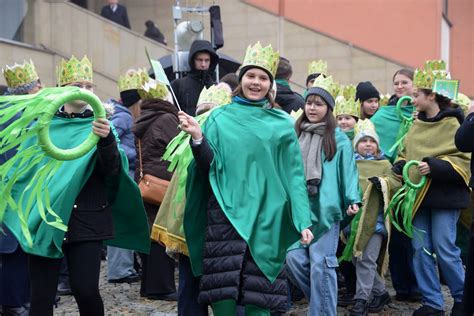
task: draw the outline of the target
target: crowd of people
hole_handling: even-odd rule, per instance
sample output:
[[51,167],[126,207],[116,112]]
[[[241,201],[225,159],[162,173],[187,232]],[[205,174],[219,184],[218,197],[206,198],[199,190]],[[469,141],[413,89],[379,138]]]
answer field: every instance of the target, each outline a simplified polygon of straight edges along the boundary
[[[198,40],[192,43],[189,55],[190,72],[168,85],[150,77],[144,69],[131,69],[117,80],[120,97],[104,102],[105,117],[100,117],[88,102],[66,97],[48,123],[49,135],[58,148],[74,148],[92,131],[98,143],[78,159],[59,161],[45,153],[36,132],[41,126],[42,109],[32,110],[54,100],[61,93],[76,95],[82,91],[94,92],[93,65],[87,58],[62,60],[57,70],[57,88],[44,88],[31,61],[3,68],[8,90],[0,100],[0,179],[2,234],[0,238],[0,304],[4,315],[52,315],[60,294],[73,294],[81,315],[105,315],[98,283],[102,257],[106,257],[109,283],[141,282],[140,295],[146,299],[178,301],[178,315],[209,315],[209,306],[215,315],[277,315],[290,311],[293,301],[307,297],[310,315],[337,315],[337,306],[347,307],[351,316],[380,312],[392,301],[384,277],[390,272],[396,302],[421,302],[414,315],[444,315],[446,308],[440,284],[447,284],[454,302],[450,315],[474,315],[474,260],[470,186],[474,107],[468,98],[457,91],[458,83],[450,78],[443,61],[429,61],[416,70],[400,69],[393,75],[393,95],[382,95],[369,80],[353,85],[341,85],[329,73],[324,60],[310,62],[303,96],[293,91],[289,82],[292,75],[292,63],[270,47],[257,43],[248,47],[238,74],[228,74],[216,82],[214,71],[220,59],[208,41]],[[178,289],[175,284],[176,264],[179,277]],[[397,207],[398,203],[411,203],[409,207]]]

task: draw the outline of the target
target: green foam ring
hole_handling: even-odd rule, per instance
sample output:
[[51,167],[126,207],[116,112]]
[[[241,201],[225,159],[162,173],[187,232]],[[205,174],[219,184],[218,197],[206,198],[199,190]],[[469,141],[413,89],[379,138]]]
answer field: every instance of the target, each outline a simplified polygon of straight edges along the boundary
[[83,89],[80,89],[71,93],[62,94],[46,106],[45,112],[39,119],[39,123],[41,127],[38,132],[38,142],[43,151],[49,156],[57,160],[64,161],[74,160],[87,154],[99,141],[100,137],[91,132],[83,143],[71,149],[61,149],[55,146],[52,141],[49,134],[49,125],[53,117],[57,111],[63,104],[76,100],[87,102],[92,108],[95,120],[106,117],[105,110],[99,98],[91,92]]
[[426,176],[422,176],[420,182],[416,184],[415,184],[410,180],[409,175],[409,169],[413,166],[418,166],[421,162],[416,160],[412,160],[408,162],[404,165],[403,172],[403,178],[405,182],[406,185],[413,189],[418,190],[422,188],[425,185],[426,181]]
[[412,98],[409,96],[404,96],[398,99],[396,106],[396,110],[399,117],[402,121],[405,120],[413,120],[413,117],[411,116],[404,116],[401,109],[402,105],[405,101],[412,102]]

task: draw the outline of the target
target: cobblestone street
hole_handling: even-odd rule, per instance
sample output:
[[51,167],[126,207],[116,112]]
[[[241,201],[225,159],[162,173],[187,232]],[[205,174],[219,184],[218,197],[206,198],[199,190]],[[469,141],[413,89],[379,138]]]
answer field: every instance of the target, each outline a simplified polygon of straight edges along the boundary
[[[100,282],[100,288],[105,307],[106,315],[140,315],[163,316],[172,316],[177,315],[177,307],[176,302],[157,301],[141,298],[139,294],[139,289],[140,283],[124,284],[111,284],[107,282],[105,261],[103,261],[102,266]],[[414,310],[421,305],[417,303],[405,303],[395,301],[392,296],[392,303],[379,315],[411,315]],[[79,315],[73,296],[61,296],[61,299],[55,311],[55,315]],[[292,310],[284,315],[303,316],[307,314],[308,308],[306,300],[297,303],[293,306]],[[450,311],[452,304],[452,300],[446,287],[444,285],[443,290],[447,303],[447,311]],[[347,309],[342,308],[338,308],[338,315],[349,315]],[[387,283],[391,296],[395,294],[388,279]],[[372,316],[377,314],[368,314]]]

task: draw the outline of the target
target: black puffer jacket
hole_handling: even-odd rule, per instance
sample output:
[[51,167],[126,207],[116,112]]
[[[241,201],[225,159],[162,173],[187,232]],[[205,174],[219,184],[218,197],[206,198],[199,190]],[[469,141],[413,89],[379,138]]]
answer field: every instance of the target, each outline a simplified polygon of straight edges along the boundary
[[[283,270],[273,284],[271,284],[254,262],[247,245],[232,225],[222,210],[214,195],[212,193],[207,206],[207,221],[203,259],[203,274],[201,278],[199,299],[200,303],[210,304],[217,301],[229,299],[235,300],[240,305],[246,305],[250,304],[274,311],[287,311],[287,286],[286,275]],[[210,164],[213,158],[213,153],[209,145],[204,139],[201,145],[192,145],[193,153],[200,173],[208,175]]]
[[[450,209],[462,209],[468,207],[470,200],[470,191],[465,184],[463,178],[458,174],[450,163],[444,160],[438,159],[434,157],[425,157],[421,160],[429,164],[431,172],[427,175],[432,181],[428,190],[419,208]],[[418,113],[418,119],[427,122],[436,122],[448,117],[453,117],[457,118],[460,124],[463,122],[464,116],[461,109],[448,108],[439,112],[434,118],[427,118],[424,112]],[[401,174],[405,161],[399,161],[392,166],[395,173]]]
[[277,93],[275,101],[285,112],[290,113],[293,111],[297,111],[304,108],[305,102],[301,95],[293,91],[288,87],[277,82]]
[[[101,138],[97,145],[97,161],[94,170],[77,197],[68,223],[68,230],[64,238],[64,242],[70,242],[113,239],[114,235],[111,206],[108,201],[108,197],[106,187],[106,180],[108,176],[116,175],[120,172],[121,162],[120,154],[114,136],[112,132],[105,138]],[[72,114],[76,117],[89,117],[93,116],[92,111],[85,111],[84,113],[78,114]],[[68,114],[61,112],[56,115],[63,117],[68,117]]]
[[[215,83],[212,76],[219,60],[218,56],[213,49],[210,42],[203,40],[195,40],[190,49],[188,62],[192,70],[183,78],[177,79],[172,82],[171,86],[182,110],[190,115],[195,115],[196,107],[200,93],[204,87],[208,88]],[[210,66],[208,70],[196,70],[194,66],[194,58],[196,54],[201,52],[206,52],[210,54],[211,58]]]

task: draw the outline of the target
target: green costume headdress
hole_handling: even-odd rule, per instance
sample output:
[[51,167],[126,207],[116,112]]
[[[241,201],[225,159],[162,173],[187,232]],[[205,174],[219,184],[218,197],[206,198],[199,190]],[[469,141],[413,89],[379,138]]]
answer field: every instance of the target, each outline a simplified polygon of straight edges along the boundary
[[360,100],[355,101],[356,89],[354,85],[347,85],[342,88],[340,95],[336,98],[335,102],[336,102],[334,113],[336,117],[339,115],[350,115],[359,120],[360,114]]
[[391,95],[389,94],[380,94],[379,105],[379,106],[383,106],[388,105],[388,103],[390,99]]
[[248,46],[241,68],[239,75],[240,80],[246,69],[250,68],[254,66],[264,69],[271,77],[272,81],[274,79],[278,65],[280,56],[278,52],[273,50],[271,45],[264,47],[261,46],[260,42],[258,42],[253,46]]
[[157,99],[166,100],[169,93],[167,86],[156,80],[149,78],[149,79],[139,90],[138,88],[138,93],[140,96],[142,100],[146,100]]
[[68,60],[62,59],[57,69],[57,83],[59,87],[76,82],[86,81],[93,83],[93,71],[92,64],[86,56],[83,57],[82,60],[78,60],[74,55]]
[[447,79],[448,75],[446,68],[446,63],[442,60],[430,60],[426,61],[423,69],[416,69],[414,75],[413,83],[415,87],[425,89],[433,89],[434,84],[436,80],[443,79]]
[[8,88],[17,88],[39,80],[39,78],[34,65],[32,61],[29,62],[25,61],[21,65],[16,63],[11,67],[7,65],[2,71],[6,81]]
[[356,151],[357,149],[357,145],[360,140],[365,137],[370,137],[375,140],[380,149],[380,143],[378,134],[376,132],[374,124],[368,119],[363,119],[365,120],[359,120],[356,125],[355,128],[355,136],[353,142],[353,144]]
[[222,105],[231,103],[231,93],[225,88],[221,86],[217,85],[214,85],[208,88],[204,87],[201,92],[198,100],[197,105],[208,103],[218,105]]
[[126,91],[129,90],[136,90],[141,89],[144,84],[149,81],[149,77],[145,69],[141,69],[135,70],[133,69],[128,71],[125,75],[120,76],[117,83],[119,91],[120,92]]
[[467,114],[468,111],[471,104],[471,100],[466,95],[462,93],[458,93],[457,98],[451,102],[457,105],[462,109],[465,114]]
[[316,74],[318,73],[326,76],[328,75],[327,68],[327,62],[323,60],[312,60],[308,65],[308,75]]

